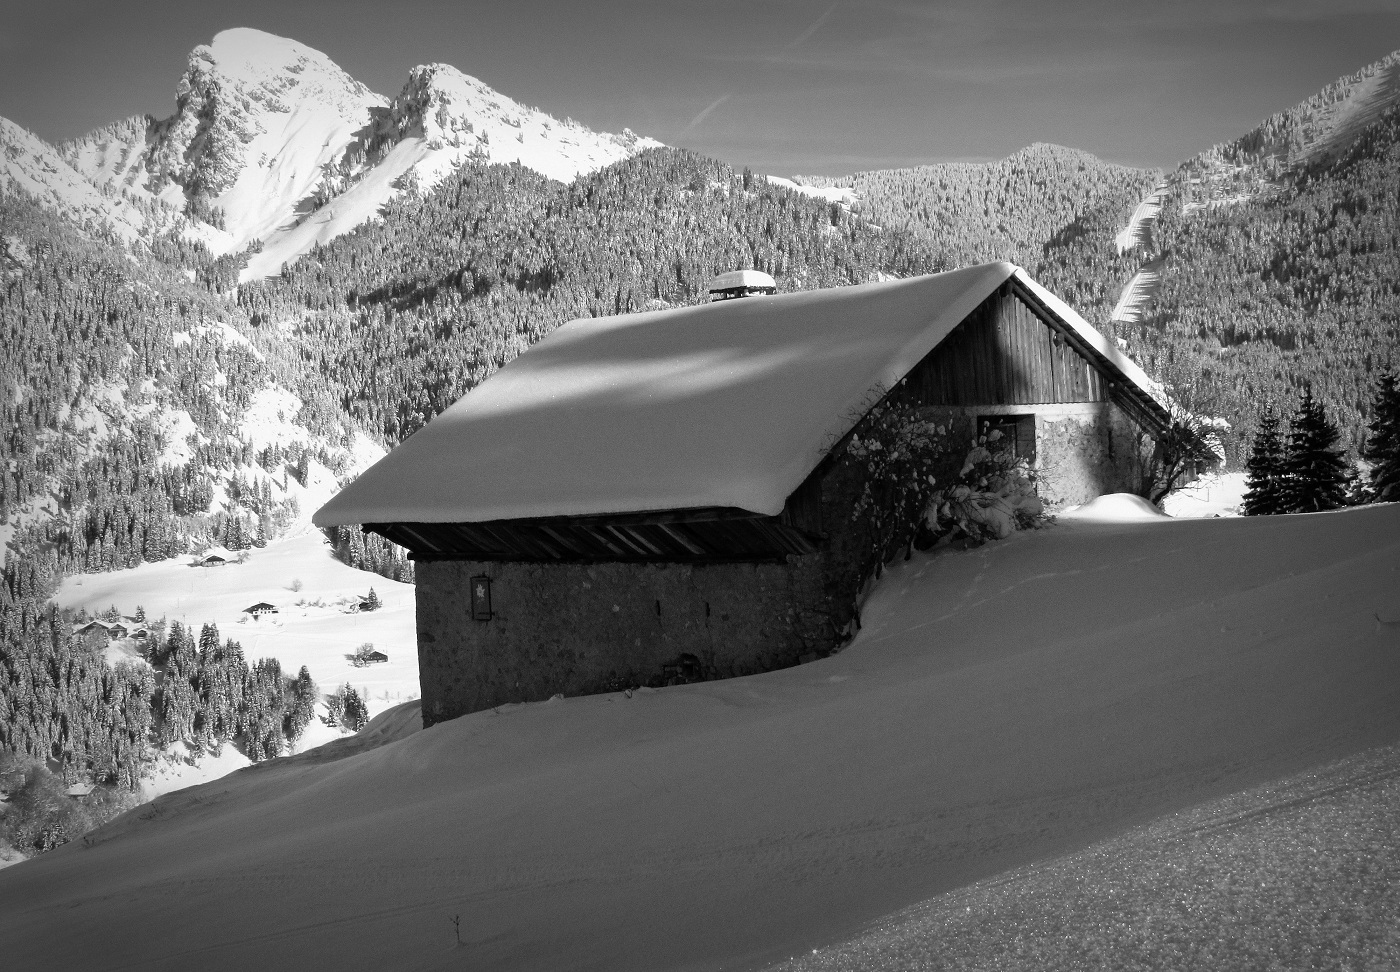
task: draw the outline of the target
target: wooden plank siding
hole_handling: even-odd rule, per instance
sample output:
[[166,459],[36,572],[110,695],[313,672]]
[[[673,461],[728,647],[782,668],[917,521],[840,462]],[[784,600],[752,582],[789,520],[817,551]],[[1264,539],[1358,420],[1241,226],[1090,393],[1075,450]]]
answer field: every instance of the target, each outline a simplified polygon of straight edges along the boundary
[[1109,383],[1098,368],[1077,351],[1058,328],[1053,327],[1010,286],[1001,288],[980,305],[906,377],[906,394],[919,404],[952,406],[1041,404],[1109,401]]

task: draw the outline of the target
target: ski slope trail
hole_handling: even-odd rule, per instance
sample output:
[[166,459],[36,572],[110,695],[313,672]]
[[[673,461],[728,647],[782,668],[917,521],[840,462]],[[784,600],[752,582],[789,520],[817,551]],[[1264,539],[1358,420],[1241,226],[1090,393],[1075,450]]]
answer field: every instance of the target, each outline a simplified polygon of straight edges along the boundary
[[[1153,233],[1154,228],[1171,187],[1170,183],[1161,183],[1136,207],[1127,224],[1114,238],[1117,254],[1138,253],[1148,256],[1155,255],[1157,249]],[[1126,284],[1111,315],[1113,322],[1140,322],[1160,288],[1165,260],[1160,256],[1153,256]]]
[[1137,271],[1124,288],[1111,315],[1111,320],[1115,322],[1141,322],[1160,289],[1166,258],[1158,257],[1145,264]]
[[1170,188],[1170,183],[1162,183],[1136,207],[1127,224],[1115,237],[1115,245],[1119,256],[1138,248],[1148,253],[1155,250],[1152,232]]
[[864,607],[864,630],[845,652],[798,668],[730,681],[512,706],[459,718],[372,748],[340,746],[268,762],[142,806],[82,842],[0,871],[0,936],[9,967],[83,969],[531,969],[687,970],[756,967],[851,937],[877,917],[1020,866],[1072,852],[1165,815],[1400,739],[1400,641],[1374,620],[1400,602],[1400,504],[1305,516],[1180,521],[1102,503],[1090,515],[969,552],[934,551],[891,569]]

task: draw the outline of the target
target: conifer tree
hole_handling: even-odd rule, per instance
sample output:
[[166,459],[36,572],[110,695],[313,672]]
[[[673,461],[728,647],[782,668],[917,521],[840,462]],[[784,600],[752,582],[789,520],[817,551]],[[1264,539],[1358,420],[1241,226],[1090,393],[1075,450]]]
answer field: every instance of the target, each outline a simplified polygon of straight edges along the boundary
[[367,597],[364,610],[369,611],[376,611],[382,606],[381,602],[377,594],[371,586]]
[[369,712],[365,701],[357,690],[348,684],[343,686],[344,696],[344,707],[342,719],[342,724],[353,732],[358,732],[369,724]]
[[302,666],[292,685],[292,702],[284,719],[284,733],[289,742],[294,743],[300,738],[305,728],[312,720],[318,695],[317,688],[306,666]]
[[1400,383],[1393,373],[1379,378],[1373,409],[1373,417],[1368,426],[1369,434],[1363,456],[1372,465],[1368,495],[1371,502],[1400,501]]
[[1285,488],[1286,505],[1289,512],[1313,512],[1334,509],[1344,505],[1348,468],[1346,461],[1336,447],[1340,434],[1336,426],[1329,421],[1320,402],[1315,401],[1309,389],[1304,392],[1299,409],[1291,424],[1285,468],[1287,473]]
[[1284,502],[1285,459],[1279,433],[1279,421],[1271,406],[1266,406],[1254,438],[1250,457],[1246,466],[1248,487],[1243,497],[1242,512],[1246,516],[1282,514],[1287,511]]

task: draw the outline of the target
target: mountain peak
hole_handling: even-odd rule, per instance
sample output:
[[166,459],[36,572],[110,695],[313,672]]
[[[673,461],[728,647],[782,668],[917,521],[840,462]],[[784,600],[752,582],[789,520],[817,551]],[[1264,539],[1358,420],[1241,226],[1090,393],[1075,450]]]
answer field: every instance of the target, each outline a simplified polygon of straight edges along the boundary
[[230,71],[237,71],[239,67],[254,71],[281,70],[308,60],[318,60],[331,63],[326,55],[297,41],[253,28],[240,27],[223,30],[216,34],[210,44],[197,46],[194,53],[206,52],[209,58]]
[[[62,192],[80,195],[84,179],[112,201],[106,208],[128,206],[134,235],[175,229],[203,240],[216,253],[238,250],[257,240],[265,247],[249,265],[247,276],[276,272],[283,262],[374,217],[382,205],[399,192],[403,175],[427,189],[467,160],[520,164],[565,182],[661,143],[630,133],[604,134],[520,104],[449,64],[433,63],[412,68],[403,89],[392,101],[369,90],[320,51],[292,39],[243,26],[219,32],[210,43],[193,48],[177,85],[175,113],[163,120],[143,116],[108,125],[57,149],[72,172]],[[54,152],[53,147],[31,146],[25,158]]]

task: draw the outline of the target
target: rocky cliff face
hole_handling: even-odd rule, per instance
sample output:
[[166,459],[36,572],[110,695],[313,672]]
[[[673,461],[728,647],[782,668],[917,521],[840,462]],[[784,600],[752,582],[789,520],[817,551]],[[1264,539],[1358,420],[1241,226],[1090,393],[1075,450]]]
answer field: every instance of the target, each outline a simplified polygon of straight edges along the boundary
[[396,168],[395,178],[411,169],[419,188],[428,188],[468,159],[499,163],[517,162],[563,182],[661,144],[626,130],[621,134],[597,133],[571,120],[562,121],[537,109],[524,106],[447,64],[431,64],[414,68],[401,92],[384,108],[372,108],[370,122],[335,164],[327,167],[323,184],[324,199],[336,197],[377,167],[387,164]]

